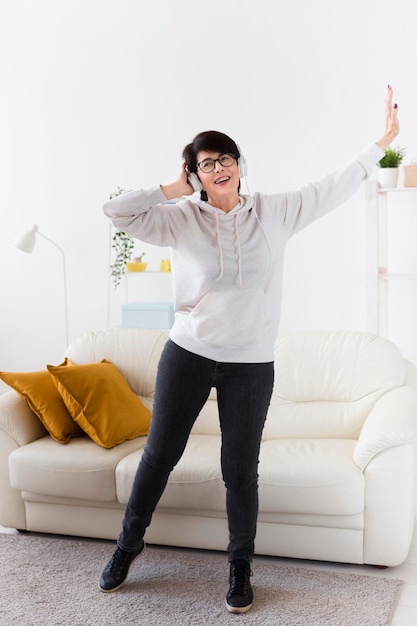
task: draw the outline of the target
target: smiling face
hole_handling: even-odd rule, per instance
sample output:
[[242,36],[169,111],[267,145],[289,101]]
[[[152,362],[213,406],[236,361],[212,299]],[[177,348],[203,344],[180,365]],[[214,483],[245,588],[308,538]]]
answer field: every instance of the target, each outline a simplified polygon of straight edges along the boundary
[[[208,202],[224,211],[228,211],[238,204],[239,200],[238,189],[240,181],[237,162],[234,158],[230,165],[225,165],[230,159],[223,159],[224,153],[208,151],[200,151],[197,155],[197,163],[200,165],[197,168],[197,174],[207,194]],[[205,159],[210,159],[214,160],[214,168],[209,172],[203,172]]]

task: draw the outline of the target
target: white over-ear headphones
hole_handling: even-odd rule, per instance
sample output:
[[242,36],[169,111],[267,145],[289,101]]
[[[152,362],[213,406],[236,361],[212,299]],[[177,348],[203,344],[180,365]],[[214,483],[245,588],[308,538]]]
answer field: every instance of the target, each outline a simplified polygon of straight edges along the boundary
[[[246,160],[242,153],[240,146],[236,144],[238,148],[240,155],[238,159],[238,172],[240,178],[246,178],[248,169]],[[199,192],[203,190],[203,188],[199,178],[197,174],[192,172],[189,172],[187,167],[188,181],[193,188],[195,192]]]
[[240,155],[239,159],[238,160],[238,169],[240,178],[244,178],[247,176],[248,172],[247,162],[245,158],[239,145],[237,144],[236,144],[238,148]]
[[203,188],[199,179],[196,173],[190,172],[189,172],[188,168],[186,168],[188,175],[188,181],[189,183],[193,188],[195,192],[199,192],[203,190]]

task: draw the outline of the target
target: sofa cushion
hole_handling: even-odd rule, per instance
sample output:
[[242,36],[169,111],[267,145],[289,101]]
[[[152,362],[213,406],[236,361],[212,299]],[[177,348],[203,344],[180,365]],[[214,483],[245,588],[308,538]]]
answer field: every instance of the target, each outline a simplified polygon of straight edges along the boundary
[[72,364],[68,367],[70,362],[67,358],[62,366],[47,366],[47,367],[67,408],[73,419],[95,443],[106,448],[110,448],[126,440],[135,438],[147,434],[151,417],[150,411],[133,392],[116,367],[104,358],[100,363],[94,363],[78,365]]
[[355,402],[319,401],[299,401],[293,402],[278,397],[274,395],[271,399],[271,403],[263,434],[263,439],[268,440],[280,438],[311,438],[315,439],[326,438],[336,438],[357,439],[368,416],[375,404],[375,398],[367,396]]
[[90,500],[112,502],[116,500],[115,481],[115,469],[118,463],[123,457],[144,446],[146,438],[142,437],[131,441],[127,441],[109,450],[99,447],[87,437],[74,439],[66,446],[62,446],[47,436],[12,451],[9,457],[10,479],[12,487],[20,491],[46,495]]
[[277,395],[286,400],[300,402],[315,401],[355,402],[367,395],[374,394],[380,395],[404,383],[406,372],[406,364],[398,348],[388,340],[363,332],[333,331],[335,332],[305,332],[293,333],[279,337],[275,344],[275,361],[276,373],[275,390]]
[[[259,470],[259,490],[262,513],[278,513],[349,516],[363,513],[364,493],[364,476],[353,462],[353,452],[356,442],[349,440],[276,440],[262,443]],[[161,508],[213,511],[225,511],[225,489],[221,471],[220,458],[221,438],[216,436],[202,435],[191,435],[182,458],[172,472],[160,502]],[[125,505],[128,501],[135,473],[143,451],[141,448],[122,459],[116,469],[116,487],[117,499]]]
[[283,513],[329,515],[343,516],[363,513],[365,497],[365,480],[363,474],[353,461],[353,452],[356,444],[355,440],[313,439],[284,439],[262,442],[259,469],[259,486],[260,508],[264,513]]
[[343,331],[323,332],[317,331],[292,333],[278,337],[275,346],[275,384],[272,402],[264,432],[264,439],[284,438],[357,438],[365,420],[378,399],[392,389],[404,384],[406,373],[406,364],[398,348],[387,340],[365,332],[354,332]]
[[[208,510],[224,511],[225,505],[225,489],[222,477],[220,461],[220,452],[221,440],[219,436],[201,435],[190,435],[184,454],[170,475],[168,483],[160,501],[160,506],[177,509]],[[137,467],[142,454],[142,449],[132,453],[121,460],[116,469],[116,486],[117,498],[121,503],[126,504],[129,497]]]
[[114,364],[135,394],[143,398],[153,398],[157,368],[162,350],[168,338],[168,331],[151,329],[133,328],[121,328],[117,327],[104,330],[89,332],[75,339],[67,349],[66,356],[78,364],[95,362],[106,359]]
[[72,437],[76,437],[84,434],[80,426],[73,421],[59,393],[49,372],[45,369],[44,371],[28,372],[0,372],[0,379],[13,388],[27,403],[33,412],[40,420],[53,439],[63,444],[68,443]]

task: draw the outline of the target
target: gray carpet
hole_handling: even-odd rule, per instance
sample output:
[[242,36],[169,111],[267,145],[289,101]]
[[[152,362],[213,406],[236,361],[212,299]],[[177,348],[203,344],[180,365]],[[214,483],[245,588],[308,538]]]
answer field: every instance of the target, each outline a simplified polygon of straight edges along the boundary
[[116,593],[104,594],[98,590],[99,575],[113,552],[115,543],[33,535],[0,535],[0,622],[1,626],[139,626],[288,626],[389,626],[403,581],[383,577],[324,571],[313,568],[305,569],[280,559],[270,559],[265,562],[254,559],[252,581],[256,600],[251,611],[244,615],[232,615],[225,610],[224,599],[227,588],[228,567],[226,554],[160,548],[148,546],[145,555],[133,564],[125,585]]

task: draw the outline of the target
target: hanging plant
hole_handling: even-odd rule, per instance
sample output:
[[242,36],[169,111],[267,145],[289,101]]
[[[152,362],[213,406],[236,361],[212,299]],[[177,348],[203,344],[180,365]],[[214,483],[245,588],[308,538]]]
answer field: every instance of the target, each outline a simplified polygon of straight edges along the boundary
[[[134,239],[129,235],[123,231],[117,231],[112,238],[112,247],[115,251],[115,258],[110,268],[115,290],[119,286],[126,269],[125,264],[130,261],[134,246]],[[120,195],[125,191],[118,186],[116,191],[110,194],[110,199]]]
[[113,279],[114,287],[117,288],[120,283],[125,272],[126,266],[125,264],[130,261],[134,246],[134,242],[131,236],[122,231],[117,231],[112,238],[112,247],[116,253],[115,259],[111,267],[111,275]]

